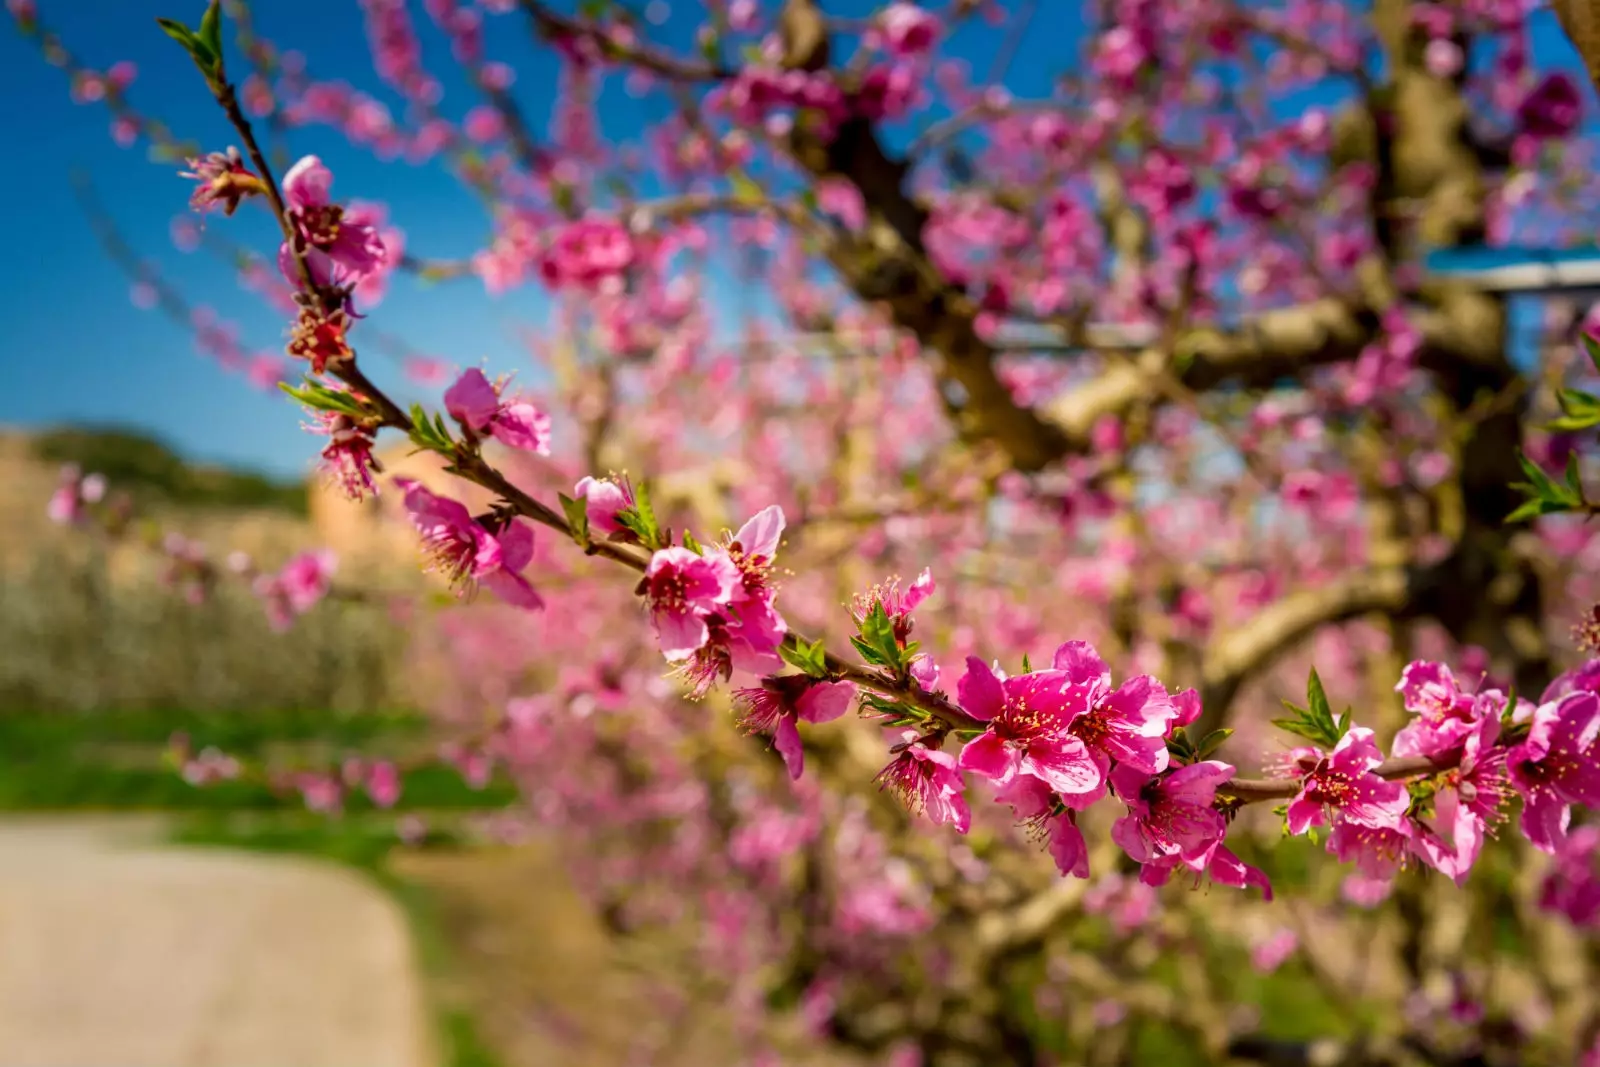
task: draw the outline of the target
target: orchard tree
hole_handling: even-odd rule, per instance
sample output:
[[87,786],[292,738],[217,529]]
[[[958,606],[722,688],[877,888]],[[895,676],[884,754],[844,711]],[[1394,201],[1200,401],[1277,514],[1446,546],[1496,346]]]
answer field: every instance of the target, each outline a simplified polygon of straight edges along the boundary
[[[289,367],[332,484],[414,526],[434,570],[495,602],[438,613],[413,632],[418,693],[460,730],[447,755],[474,779],[501,767],[521,784],[530,816],[572,842],[570,867],[620,937],[659,921],[697,930],[704,989],[740,1008],[751,1056],[810,1055],[773,1037],[772,1019],[796,1015],[812,1037],[905,1064],[1196,1062],[1430,1064],[1600,1062],[1594,952],[1569,931],[1600,924],[1599,829],[1583,812],[1600,801],[1600,661],[1578,662],[1600,637],[1584,459],[1600,409],[1580,381],[1600,359],[1576,308],[1545,299],[1531,336],[1514,338],[1505,297],[1427,270],[1429,253],[1486,245],[1578,243],[1594,222],[1585,86],[1537,62],[1526,2],[1115,0],[1102,6],[896,3],[844,17],[812,3],[707,2],[690,37],[666,4],[426,0],[426,31],[403,0],[362,0],[378,86],[357,90],[258,34],[243,0],[214,1],[195,25],[169,20],[174,84],[215,97],[237,145],[196,151],[134,101],[132,69],[76,57],[30,0],[9,0],[18,26],[70,75],[76,97],[111,108],[114,135],[183,159],[203,239],[285,316],[286,357],[252,357],[126,245],[95,206],[106,249],[133,274],[139,298],[191,325],[208,352],[269,383]],[[524,391],[469,365],[437,400],[406,405],[374,381],[372,353],[398,354],[421,386],[440,370],[382,332],[382,297],[407,275],[553,299],[528,346],[540,370]],[[434,258],[316,156],[274,158],[273,143],[308,125],[337,126],[360,152],[449,167],[493,217],[481,250],[462,262]],[[238,566],[285,625],[336,588],[323,556],[264,573]],[[279,779],[329,808],[354,789],[393,802],[397,768],[360,758],[328,774]],[[1040,96],[1008,90],[1019,41],[1077,25]],[[119,516],[97,484],[70,472],[51,508],[65,522]],[[422,62],[421,32],[442,34],[479,98],[457,102]],[[389,437],[437,458],[443,478],[389,477],[381,455]],[[614,82],[652,105],[613,143],[600,135]],[[495,37],[533,32],[546,60],[521,72],[492,57]],[[720,328],[729,274],[763,295],[735,336]],[[557,104],[542,123],[518,102],[519,78],[557,79]],[[259,210],[279,229],[271,247],[253,248],[222,217]],[[226,573],[179,541],[173,571],[203,590]],[[244,772],[213,753],[188,762],[193,778]],[[673,990],[640,1047],[670,1041]],[[971,38],[999,42],[973,72]]]

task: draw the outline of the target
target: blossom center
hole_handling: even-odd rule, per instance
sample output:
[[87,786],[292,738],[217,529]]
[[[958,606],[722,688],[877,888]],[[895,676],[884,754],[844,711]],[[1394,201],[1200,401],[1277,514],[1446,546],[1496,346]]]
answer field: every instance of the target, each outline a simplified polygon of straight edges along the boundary
[[1357,791],[1350,777],[1343,773],[1329,770],[1315,772],[1309,781],[1306,796],[1312,801],[1337,807],[1345,806],[1354,796]]
[[307,241],[318,248],[325,250],[336,242],[340,232],[343,212],[343,208],[335,204],[328,204],[304,209],[300,212],[300,224]]

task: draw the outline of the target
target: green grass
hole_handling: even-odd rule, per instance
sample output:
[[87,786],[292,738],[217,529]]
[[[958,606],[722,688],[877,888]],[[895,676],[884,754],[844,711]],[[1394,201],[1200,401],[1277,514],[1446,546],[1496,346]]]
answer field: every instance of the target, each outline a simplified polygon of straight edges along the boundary
[[[445,1001],[438,992],[458,965],[443,931],[434,900],[424,888],[395,875],[386,860],[397,843],[392,816],[326,818],[304,813],[281,813],[246,819],[209,813],[188,816],[173,834],[173,841],[186,845],[222,847],[307,856],[343,864],[366,876],[400,905],[406,916],[428,991],[444,1067],[502,1067],[502,1062],[485,1043],[471,1014]],[[453,840],[451,832],[429,829],[428,847],[448,846]]]
[[[0,811],[167,810],[228,812],[295,809],[301,806],[296,794],[277,794],[260,782],[223,782],[201,787],[188,784],[164,758],[171,736],[184,733],[196,751],[213,745],[236,757],[267,760],[275,766],[329,767],[346,752],[414,751],[427,742],[427,720],[402,713],[347,715],[299,711],[214,714],[179,710],[119,712],[0,712]],[[509,782],[494,781],[484,790],[473,790],[451,767],[430,765],[407,772],[402,782],[401,809],[455,810],[503,807],[515,797]],[[364,795],[352,794],[346,804],[353,813],[372,809]]]

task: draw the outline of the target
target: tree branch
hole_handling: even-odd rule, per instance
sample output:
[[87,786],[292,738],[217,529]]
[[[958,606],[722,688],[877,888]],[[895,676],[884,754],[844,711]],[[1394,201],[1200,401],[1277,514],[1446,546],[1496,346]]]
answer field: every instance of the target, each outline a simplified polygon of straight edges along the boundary
[[1324,586],[1297,591],[1266,607],[1243,626],[1210,642],[1204,654],[1202,706],[1210,712],[1218,712],[1229,704],[1238,689],[1250,675],[1323,625],[1347,621],[1375,611],[1399,616],[1413,605],[1426,574],[1396,567],[1357,571]]

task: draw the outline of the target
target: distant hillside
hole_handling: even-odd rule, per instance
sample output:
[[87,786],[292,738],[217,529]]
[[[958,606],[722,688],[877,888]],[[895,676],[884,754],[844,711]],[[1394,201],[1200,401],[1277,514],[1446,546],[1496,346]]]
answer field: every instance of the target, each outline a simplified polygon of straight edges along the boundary
[[101,472],[113,486],[129,491],[137,497],[179,505],[229,509],[262,509],[305,516],[308,508],[306,487],[303,483],[273,479],[260,474],[192,464],[158,440],[136,431],[113,428],[64,427],[40,432],[32,437],[32,451],[39,460],[54,464],[77,463],[85,472]]

